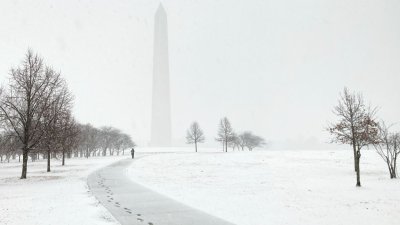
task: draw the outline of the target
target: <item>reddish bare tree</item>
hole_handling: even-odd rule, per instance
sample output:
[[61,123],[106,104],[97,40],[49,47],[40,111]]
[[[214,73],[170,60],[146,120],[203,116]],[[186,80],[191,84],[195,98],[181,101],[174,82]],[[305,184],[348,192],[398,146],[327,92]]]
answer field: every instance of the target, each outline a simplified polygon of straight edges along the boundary
[[361,186],[360,177],[360,167],[361,149],[366,146],[377,143],[378,139],[377,137],[378,131],[378,123],[374,119],[376,110],[366,106],[362,95],[360,94],[350,93],[346,87],[340,98],[338,104],[334,109],[334,113],[339,117],[339,121],[329,126],[328,130],[333,137],[332,142],[352,145],[354,153],[354,161],[357,180],[356,186]]

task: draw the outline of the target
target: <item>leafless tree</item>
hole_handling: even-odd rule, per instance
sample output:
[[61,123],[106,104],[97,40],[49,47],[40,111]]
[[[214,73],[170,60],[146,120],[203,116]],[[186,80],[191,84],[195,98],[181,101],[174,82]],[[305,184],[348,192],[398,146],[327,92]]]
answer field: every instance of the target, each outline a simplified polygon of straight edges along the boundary
[[68,155],[67,156],[71,157],[71,152],[73,148],[77,148],[78,146],[78,140],[79,131],[78,127],[73,117],[72,116],[71,112],[67,111],[60,119],[60,134],[58,138],[58,141],[60,146],[62,157],[62,166],[66,165],[65,164],[66,153]]
[[122,150],[123,155],[124,154],[124,150],[128,148],[135,147],[135,145],[130,136],[117,129],[114,129],[113,134],[112,145],[112,147],[116,152],[118,156]]
[[111,143],[109,150],[110,155],[113,155],[115,151],[116,151],[118,156],[122,146],[122,141],[121,136],[122,132],[118,129],[114,128],[111,131],[110,129]]
[[376,143],[375,142],[374,147],[376,151],[383,160],[384,160],[387,165],[389,172],[390,178],[392,179],[397,177],[397,158],[400,153],[400,133],[392,133],[389,131],[390,127],[386,126],[387,125],[383,122],[382,121],[379,125],[379,131],[378,136],[380,141]]
[[203,131],[200,128],[198,123],[197,122],[193,122],[187,131],[186,139],[188,144],[195,144],[195,152],[197,152],[197,144],[199,143],[203,143],[205,139]]
[[0,136],[0,156],[1,160],[0,161],[3,162],[3,156],[4,156],[8,163],[11,157],[15,158],[15,155],[18,154],[19,160],[20,162],[21,149],[20,151],[21,146],[19,140],[10,132],[3,132]]
[[261,146],[265,145],[265,140],[261,137],[253,134],[252,132],[246,131],[239,135],[239,140],[238,142],[242,149],[243,151],[244,147],[247,147],[251,152],[254,148],[259,147],[263,147]]
[[[45,114],[54,103],[55,99],[54,94],[60,87],[63,81],[59,73],[55,73],[51,70],[46,68],[41,57],[29,50],[26,55],[24,60],[21,66],[16,68],[11,69],[10,82],[7,89],[1,91],[0,102],[0,112],[1,120],[5,128],[13,133],[19,140],[22,146],[23,158],[21,179],[26,179],[28,156],[29,152],[40,144],[44,137],[44,120],[43,118]],[[46,121],[51,123],[51,119]]]
[[122,150],[123,142],[123,138],[122,133],[119,129],[115,129],[113,132],[112,147],[116,152],[117,155],[119,155]]
[[[99,129],[89,124],[83,125],[77,125],[79,132],[75,141],[78,149],[85,153],[80,153],[81,157],[83,155],[88,158],[92,153],[93,156],[98,155],[106,156],[108,151],[109,155],[113,155],[115,152],[120,155],[121,149],[124,154],[124,150],[131,147],[134,147],[135,145],[130,136],[115,128],[110,126],[106,126]],[[75,156],[79,154],[79,152],[75,152]]]
[[233,133],[232,136],[230,144],[230,148],[231,146],[233,151],[237,148],[237,150],[240,150],[241,148],[241,140],[239,136],[235,133]]
[[226,117],[225,117],[220,120],[218,131],[218,132],[216,140],[223,143],[223,147],[225,152],[227,152],[229,143],[231,142],[234,136],[234,132],[230,122]]
[[333,137],[332,142],[352,145],[353,149],[355,169],[357,176],[357,181],[356,186],[361,186],[360,177],[360,167],[361,149],[366,146],[377,143],[378,139],[377,135],[378,133],[378,123],[374,119],[376,110],[366,106],[362,95],[358,94],[350,93],[348,89],[345,88],[339,100],[338,104],[334,109],[334,113],[339,117],[339,121],[329,126],[328,130]]
[[[51,152],[54,156],[58,151],[62,151],[61,141],[66,131],[64,125],[65,119],[71,117],[72,100],[72,96],[69,91],[64,80],[60,85],[59,89],[54,92],[52,96],[52,105],[44,113],[42,127],[44,135],[40,145],[46,150],[47,166],[47,172],[50,172]],[[55,73],[51,68],[48,72]]]
[[100,136],[100,130],[94,127],[90,124],[85,124],[87,125],[80,125],[79,127],[79,131],[80,139],[79,148],[81,149],[80,156],[85,156],[86,158],[90,157],[90,154],[100,147],[100,141],[101,143]]
[[114,128],[107,126],[105,126],[100,128],[100,143],[99,143],[102,149],[102,155],[105,156],[107,155],[107,150],[111,147],[112,141],[112,137],[111,133],[113,129]]
[[127,134],[123,133],[121,136],[122,140],[122,144],[121,149],[122,147],[123,154],[124,156],[125,149],[132,148],[132,147],[136,147],[136,144],[133,142],[131,137]]

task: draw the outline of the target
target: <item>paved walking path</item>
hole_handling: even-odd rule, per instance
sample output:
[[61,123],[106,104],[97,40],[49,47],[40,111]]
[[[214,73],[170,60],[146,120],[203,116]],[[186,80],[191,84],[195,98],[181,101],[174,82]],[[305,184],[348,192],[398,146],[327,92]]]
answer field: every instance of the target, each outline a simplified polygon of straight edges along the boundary
[[198,210],[189,207],[183,204],[148,189],[131,181],[126,175],[126,168],[135,160],[129,159],[125,159],[92,173],[88,178],[88,184],[91,190],[96,197],[111,213],[122,225],[234,225]]

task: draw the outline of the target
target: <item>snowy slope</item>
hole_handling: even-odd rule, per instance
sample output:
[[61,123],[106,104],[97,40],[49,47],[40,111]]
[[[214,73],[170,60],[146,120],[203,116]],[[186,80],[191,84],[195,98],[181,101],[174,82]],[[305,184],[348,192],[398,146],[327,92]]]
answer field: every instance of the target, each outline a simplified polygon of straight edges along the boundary
[[389,180],[384,162],[372,151],[364,151],[361,164],[362,182],[363,187],[355,188],[355,175],[353,171],[352,152],[348,151],[269,151],[218,153],[171,153],[159,154],[138,159],[127,172],[132,180],[189,205],[237,224],[244,225],[261,225],[266,224],[281,225],[285,224],[308,225],[351,225],[355,224],[372,225],[387,225],[400,224],[400,180]]
[[121,159],[121,157],[94,157],[96,158],[83,159],[75,158],[66,160],[66,165],[62,168],[60,161],[53,160],[52,172],[46,173],[46,163],[42,162],[28,163],[28,178],[25,180],[18,179],[22,168],[18,162],[0,163],[0,224],[15,225],[72,225],[76,224],[85,225],[114,225],[119,224],[103,206],[99,205],[98,201],[91,194],[88,189],[86,182],[86,177],[93,171],[99,168]]

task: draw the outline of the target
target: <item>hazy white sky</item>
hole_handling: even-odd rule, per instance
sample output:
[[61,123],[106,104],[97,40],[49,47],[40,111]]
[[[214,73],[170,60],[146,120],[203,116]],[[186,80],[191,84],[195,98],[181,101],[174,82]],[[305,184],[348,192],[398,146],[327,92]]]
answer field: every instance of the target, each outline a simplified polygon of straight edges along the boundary
[[[226,115],[237,130],[251,130],[271,141],[307,139],[323,142],[328,141],[323,128],[333,117],[331,111],[337,100],[337,96],[344,86],[361,91],[370,102],[381,107],[379,115],[389,122],[400,122],[400,0],[288,0],[284,1],[252,0],[162,0],[168,14],[172,115],[172,133],[175,138],[183,138],[186,129],[193,120],[197,120],[204,129],[208,139],[212,140],[216,133],[218,120]],[[80,122],[89,122],[95,125],[113,125],[131,134],[135,140],[146,140],[150,137],[153,24],[154,15],[160,0],[70,0],[66,1],[42,0],[0,0],[0,79],[4,86],[10,67],[19,64],[28,47],[40,53],[48,63],[61,70],[75,96],[75,114]]]

